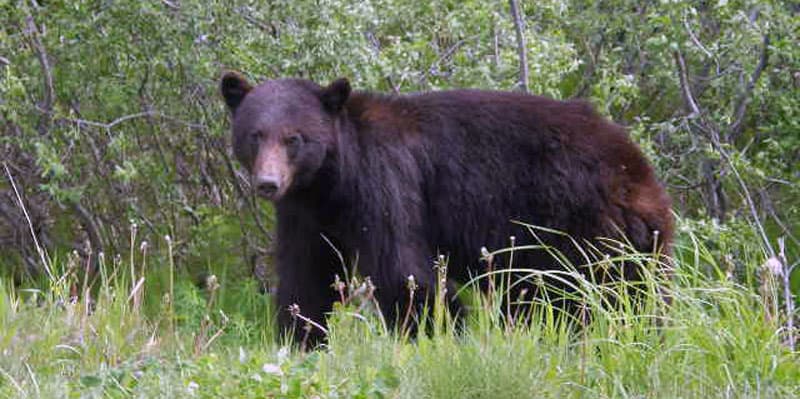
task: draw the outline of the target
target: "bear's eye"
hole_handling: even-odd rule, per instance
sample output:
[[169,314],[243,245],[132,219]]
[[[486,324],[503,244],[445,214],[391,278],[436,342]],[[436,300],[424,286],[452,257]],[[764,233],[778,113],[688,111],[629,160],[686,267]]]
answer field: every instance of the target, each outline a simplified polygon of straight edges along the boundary
[[304,141],[302,135],[298,134],[293,134],[291,135],[286,137],[285,142],[287,146],[292,147],[299,147]]
[[259,131],[254,131],[250,133],[249,137],[251,141],[257,141],[262,137],[262,133]]

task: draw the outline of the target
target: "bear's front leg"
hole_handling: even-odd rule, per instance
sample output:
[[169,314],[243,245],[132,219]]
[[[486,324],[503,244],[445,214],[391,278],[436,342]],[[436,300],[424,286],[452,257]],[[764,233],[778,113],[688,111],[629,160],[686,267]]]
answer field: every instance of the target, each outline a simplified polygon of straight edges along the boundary
[[[437,271],[438,257],[425,240],[422,232],[410,231],[410,234],[398,235],[398,231],[386,229],[392,234],[387,234],[382,241],[373,239],[360,243],[359,270],[364,276],[369,276],[375,285],[375,295],[386,323],[390,330],[396,330],[402,333],[408,332],[415,335],[420,323],[427,324],[430,320],[419,320],[422,315],[433,316],[432,310],[435,303],[438,284],[437,279]],[[452,284],[445,282],[442,287],[445,291],[444,304],[454,317],[460,312],[460,305],[453,297],[455,290]],[[413,284],[408,280],[413,275]]]
[[[326,338],[325,332],[321,329],[326,328],[326,314],[331,311],[335,298],[330,284],[326,283],[327,279],[307,273],[300,272],[301,267],[285,273],[281,273],[277,291],[278,313],[278,321],[282,334],[293,337],[295,344],[304,344],[308,347],[314,347]],[[295,266],[301,263],[294,263]]]
[[316,225],[302,216],[288,217],[279,213],[276,255],[276,267],[279,280],[277,293],[278,313],[278,321],[282,334],[293,336],[295,344],[306,343],[306,347],[313,347],[325,338],[326,314],[331,311],[333,302],[337,299],[333,287],[334,276],[342,267],[334,250],[325,240]]

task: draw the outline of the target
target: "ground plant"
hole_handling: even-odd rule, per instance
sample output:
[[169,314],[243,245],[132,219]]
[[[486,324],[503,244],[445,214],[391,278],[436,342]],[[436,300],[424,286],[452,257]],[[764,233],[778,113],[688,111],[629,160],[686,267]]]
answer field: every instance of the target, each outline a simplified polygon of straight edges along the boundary
[[[0,0],[0,397],[487,398],[587,398],[800,397],[800,362],[797,339],[800,245],[800,8],[795,2],[774,0],[664,1],[609,0],[477,1],[340,0],[250,1],[70,1]],[[301,77],[324,83],[347,76],[355,87],[390,93],[469,88],[527,91],[559,99],[586,98],[603,115],[625,126],[651,162],[672,197],[677,226],[672,254],[632,253],[622,241],[616,254],[586,257],[599,265],[632,260],[648,271],[670,266],[672,275],[653,273],[637,286],[642,301],[632,301],[626,284],[602,285],[576,274],[577,265],[565,264],[562,273],[572,279],[582,313],[564,316],[545,299],[534,302],[528,315],[510,315],[502,310],[507,280],[501,269],[457,288],[467,312],[456,319],[438,294],[422,315],[430,328],[412,335],[404,321],[390,329],[375,308],[369,277],[353,274],[347,263],[331,286],[340,298],[325,328],[326,344],[314,350],[278,335],[273,295],[276,278],[271,262],[274,216],[271,205],[254,197],[248,178],[231,153],[227,111],[219,93],[219,79],[225,70],[241,70],[252,81],[281,77]],[[475,248],[476,258],[524,248]],[[446,278],[446,256],[429,265]],[[318,328],[294,308],[300,328]],[[475,290],[482,280],[498,282],[490,291]]]

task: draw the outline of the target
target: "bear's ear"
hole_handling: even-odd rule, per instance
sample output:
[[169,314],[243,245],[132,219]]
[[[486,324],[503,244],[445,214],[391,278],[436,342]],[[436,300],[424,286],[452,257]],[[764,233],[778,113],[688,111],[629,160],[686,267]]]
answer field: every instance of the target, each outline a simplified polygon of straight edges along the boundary
[[243,76],[236,72],[226,72],[222,78],[221,83],[221,91],[227,105],[232,112],[236,110],[252,87]]
[[339,78],[323,89],[321,97],[321,102],[326,109],[331,112],[338,112],[342,109],[350,94],[351,88],[349,81],[345,78]]

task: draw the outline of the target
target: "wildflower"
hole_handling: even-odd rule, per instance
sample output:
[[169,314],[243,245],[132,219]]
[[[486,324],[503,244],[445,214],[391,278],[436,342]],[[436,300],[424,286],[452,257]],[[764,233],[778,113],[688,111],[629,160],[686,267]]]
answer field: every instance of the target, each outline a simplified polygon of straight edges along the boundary
[[288,307],[288,310],[293,318],[296,318],[300,313],[300,309],[299,305],[295,304],[293,304]]
[[187,384],[187,388],[186,389],[189,394],[193,396],[196,394],[197,389],[199,389],[199,384],[193,381],[191,381]]
[[768,259],[763,266],[763,268],[770,272],[773,276],[779,277],[783,275],[783,266],[780,260],[773,256]]
[[412,292],[418,289],[418,286],[413,275],[409,275],[407,278],[407,289]]
[[218,280],[216,276],[212,274],[207,278],[206,283],[207,290],[211,292],[216,291],[220,286],[218,282]]
[[283,375],[283,371],[281,370],[280,366],[276,364],[267,363],[262,366],[262,371],[266,374],[281,376]]
[[280,364],[283,364],[287,359],[288,361],[289,353],[289,349],[286,347],[281,347],[277,353],[277,359]]
[[247,354],[244,349],[240,346],[239,347],[239,362],[243,364],[246,363],[248,357]]

